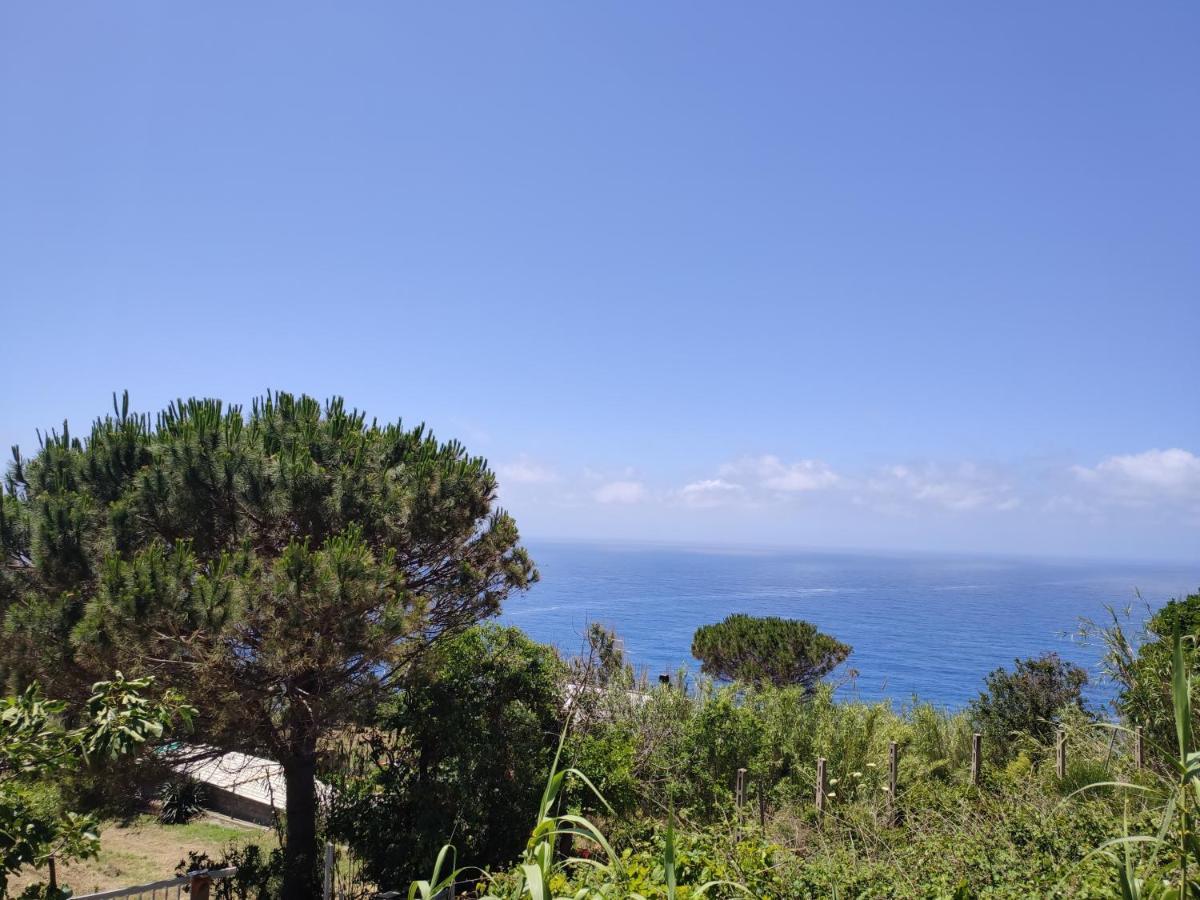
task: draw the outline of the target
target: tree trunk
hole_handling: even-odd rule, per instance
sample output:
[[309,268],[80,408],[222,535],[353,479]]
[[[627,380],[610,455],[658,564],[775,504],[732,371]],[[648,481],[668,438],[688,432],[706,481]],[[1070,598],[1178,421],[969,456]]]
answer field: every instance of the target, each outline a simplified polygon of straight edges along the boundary
[[317,803],[315,770],[316,758],[315,744],[301,748],[282,763],[286,787],[286,832],[284,854],[285,868],[282,889],[282,900],[315,900],[318,896],[316,876],[317,852],[317,837],[316,833]]

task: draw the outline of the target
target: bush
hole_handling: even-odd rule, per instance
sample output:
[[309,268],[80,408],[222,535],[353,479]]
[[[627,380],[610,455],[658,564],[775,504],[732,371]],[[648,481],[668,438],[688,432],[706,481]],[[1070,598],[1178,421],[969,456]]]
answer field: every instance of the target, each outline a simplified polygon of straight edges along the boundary
[[[1117,706],[1123,717],[1132,725],[1142,725],[1150,754],[1171,754],[1176,744],[1174,714],[1171,693],[1171,642],[1175,633],[1200,642],[1200,592],[1181,599],[1172,599],[1148,620],[1144,639],[1135,652],[1116,624],[1105,636],[1109,649],[1109,665],[1119,684]],[[1200,734],[1200,705],[1194,695],[1191,706],[1194,730]],[[1200,674],[1200,654],[1196,654],[1192,670],[1193,674]],[[1200,685],[1200,679],[1194,679],[1194,689]]]
[[743,614],[734,614],[717,624],[700,627],[694,635],[691,652],[702,664],[702,670],[711,676],[750,684],[799,685],[809,689],[849,656],[850,647],[818,631],[810,622],[774,617],[753,617]]
[[999,667],[986,677],[986,688],[971,705],[972,719],[984,738],[985,751],[992,760],[1004,763],[1020,750],[1020,738],[1024,736],[1041,745],[1049,744],[1054,738],[1061,711],[1066,707],[1085,710],[1081,691],[1088,681],[1087,672],[1080,667],[1064,661],[1055,653],[1047,653],[1039,657],[1016,660],[1012,672]]
[[[640,782],[635,768],[639,751],[635,733],[626,722],[622,726],[594,729],[569,736],[565,757],[571,766],[587,773],[597,788],[607,801],[612,812],[619,817],[631,814],[640,809],[640,800],[644,794],[644,787]],[[584,812],[599,812],[602,807],[584,791],[576,790],[574,785],[568,785],[566,792],[573,806]]]
[[[555,897],[588,888],[667,898],[665,820],[672,807],[679,824],[673,853],[680,898],[694,897],[697,885],[727,878],[761,897],[1023,898],[1032,896],[1086,898],[1109,896],[1110,864],[1087,850],[1122,834],[1147,828],[1154,806],[1141,795],[1089,790],[1064,804],[1064,794],[1117,777],[1139,777],[1118,732],[1097,728],[1081,700],[1082,672],[1052,655],[992,673],[978,702],[968,711],[954,712],[915,702],[907,707],[836,701],[832,686],[760,683],[719,686],[701,677],[690,690],[596,677],[576,708],[581,714],[568,738],[561,765],[577,767],[601,788],[612,808],[597,799],[582,781],[568,776],[553,814],[580,813],[603,825],[608,844],[576,836],[542,858]],[[521,767],[511,754],[524,747],[527,759],[545,751],[527,732],[500,728],[506,705],[527,693],[526,679],[522,650],[507,655],[487,640],[458,647],[405,690],[381,722],[401,729],[384,772],[357,785],[343,817],[371,830],[370,870],[384,887],[401,887],[405,878],[381,875],[385,866],[424,877],[442,839],[459,846],[463,864],[490,866],[489,889],[510,900],[521,893],[523,870],[511,866],[535,816],[515,784],[496,794],[493,765],[500,758],[532,796],[544,781],[532,765]],[[967,784],[972,730],[987,721],[990,750],[1006,759],[988,761],[982,786]],[[825,757],[830,788],[824,817],[818,822],[813,801],[816,758]],[[1054,731],[1060,726],[1068,735],[1068,772],[1060,781],[1052,764]],[[894,799],[887,789],[888,747],[894,741],[900,748],[899,784]],[[747,768],[749,809],[733,806],[737,769]],[[414,780],[424,758],[445,762],[424,787]],[[505,823],[513,852],[487,840]],[[502,821],[488,797],[512,796]],[[738,889],[716,886],[705,896],[734,897]],[[548,704],[546,721],[557,725],[561,708]],[[586,856],[589,864],[574,868],[565,857]],[[622,866],[613,865],[609,845],[617,847]],[[766,800],[760,825],[758,797]]]
[[234,867],[238,870],[233,876],[215,881],[211,889],[214,900],[274,900],[280,895],[284,865],[283,854],[281,848],[275,848],[265,855],[257,844],[249,844],[242,847],[230,846],[216,859],[207,854],[189,851],[187,859],[181,860],[176,869],[176,877],[183,876],[193,871]]
[[73,808],[84,809],[100,817],[128,821],[144,811],[149,803],[157,796],[164,779],[172,774],[156,757],[145,756],[135,760],[124,759],[106,763],[102,766],[92,766],[77,772],[70,773],[61,779],[64,801]]
[[929,704],[918,703],[908,710],[907,717],[910,737],[901,762],[903,774],[908,778],[930,778],[941,781],[949,780],[954,774],[964,772],[969,768],[973,727],[967,715],[962,713],[948,713]]
[[1111,793],[1108,788],[1097,788],[1091,786],[1112,783],[1113,775],[1109,768],[1102,761],[1086,759],[1068,762],[1066,776],[1058,785],[1058,790],[1066,797],[1085,788],[1090,788],[1091,795],[1095,796],[1101,793]]
[[534,642],[517,629],[484,624],[442,642],[428,660],[410,674],[402,688],[378,717],[377,728],[394,737],[373,743],[379,767],[365,777],[333,777],[338,789],[329,818],[330,831],[353,847],[371,879],[384,887],[404,884],[421,875],[442,844],[452,840],[463,856],[479,866],[509,863],[523,847],[562,728],[564,667],[553,648]]

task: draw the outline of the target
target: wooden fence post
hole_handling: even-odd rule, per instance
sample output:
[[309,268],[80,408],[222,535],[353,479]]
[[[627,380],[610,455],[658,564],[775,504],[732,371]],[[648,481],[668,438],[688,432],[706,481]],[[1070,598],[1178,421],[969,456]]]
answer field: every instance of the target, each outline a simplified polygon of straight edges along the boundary
[[978,786],[981,782],[982,772],[982,735],[979,733],[974,733],[972,737],[972,744],[971,767],[970,780],[972,785]]
[[190,873],[189,892],[189,896],[190,900],[209,900],[210,893],[211,879],[206,870]]
[[823,756],[817,759],[817,768],[815,794],[815,800],[817,812],[819,817],[823,815],[825,807],[826,791],[826,760]]
[[1134,755],[1136,768],[1139,770],[1143,769],[1145,765],[1143,731],[1143,727],[1139,725],[1135,729]]
[[335,854],[334,845],[331,843],[326,843],[324,861],[323,900],[333,900],[333,883]]
[[739,768],[737,772],[735,792],[735,800],[739,812],[742,808],[745,801],[746,775],[747,771],[745,768]]
[[1057,733],[1056,756],[1056,772],[1059,779],[1062,780],[1066,778],[1067,768],[1067,737],[1065,728],[1059,728]]
[[897,821],[897,803],[896,798],[898,782],[898,767],[899,753],[897,741],[891,741],[889,745],[888,786],[888,798],[889,810],[888,821],[890,825],[895,825]]

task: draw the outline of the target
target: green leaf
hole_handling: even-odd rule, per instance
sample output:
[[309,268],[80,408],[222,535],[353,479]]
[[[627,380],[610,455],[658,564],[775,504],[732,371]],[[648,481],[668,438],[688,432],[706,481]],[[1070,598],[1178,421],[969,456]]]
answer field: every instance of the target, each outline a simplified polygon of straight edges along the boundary
[[531,864],[522,864],[521,868],[525,881],[525,888],[531,900],[552,900],[549,896],[541,868]]
[[1186,761],[1192,745],[1190,697],[1190,674],[1185,662],[1181,635],[1177,630],[1173,637],[1172,658],[1172,688],[1176,729],[1179,743],[1179,757],[1181,761]]

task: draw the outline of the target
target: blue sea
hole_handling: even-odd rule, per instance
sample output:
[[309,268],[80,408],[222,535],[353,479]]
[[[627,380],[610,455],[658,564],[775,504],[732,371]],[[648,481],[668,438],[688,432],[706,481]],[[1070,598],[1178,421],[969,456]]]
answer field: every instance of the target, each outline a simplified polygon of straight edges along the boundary
[[596,620],[618,631],[630,662],[654,676],[684,666],[697,670],[689,649],[694,629],[736,612],[806,619],[854,648],[849,660],[832,677],[840,697],[908,703],[915,697],[949,708],[960,708],[977,695],[988,671],[1050,650],[1087,668],[1094,678],[1088,696],[1097,705],[1111,698],[1112,687],[1095,681],[1100,650],[1075,637],[1081,617],[1104,619],[1106,605],[1131,610],[1137,623],[1168,599],[1200,588],[1200,565],[1037,560],[958,556],[894,555],[624,544],[533,542],[527,544],[543,578],[528,593],[509,599],[501,618],[569,655],[579,652],[587,624]]

